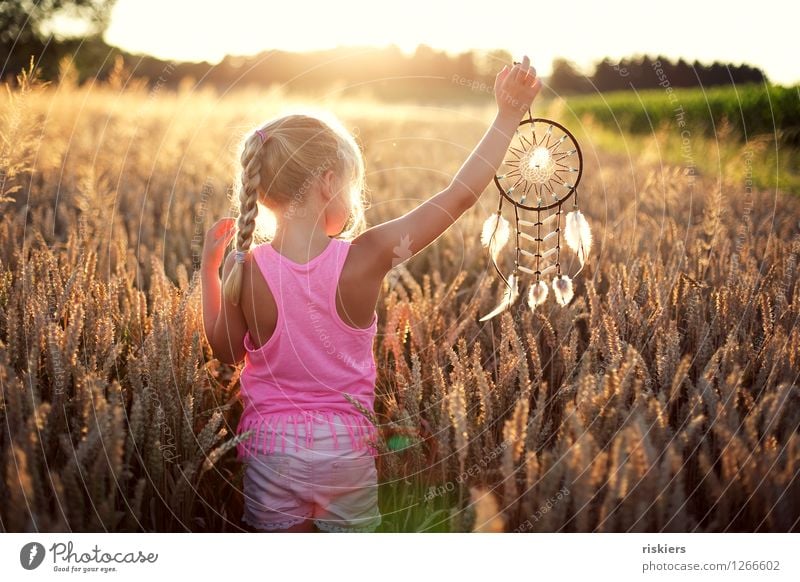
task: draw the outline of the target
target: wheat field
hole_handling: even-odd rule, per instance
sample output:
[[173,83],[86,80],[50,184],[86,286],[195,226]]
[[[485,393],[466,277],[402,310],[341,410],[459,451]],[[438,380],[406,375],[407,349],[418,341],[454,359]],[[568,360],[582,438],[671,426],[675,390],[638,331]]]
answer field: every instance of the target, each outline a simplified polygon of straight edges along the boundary
[[[381,428],[379,467],[382,531],[626,532],[631,531],[797,531],[800,520],[800,389],[800,286],[797,281],[800,246],[800,199],[751,187],[739,172],[689,176],[683,167],[661,163],[653,151],[614,155],[595,147],[591,125],[580,126],[585,166],[579,193],[596,242],[570,305],[515,309],[486,323],[477,322],[502,293],[479,240],[480,225],[497,204],[492,184],[478,204],[427,250],[388,274],[378,309],[376,422]],[[203,335],[197,266],[203,233],[218,217],[232,214],[229,196],[235,177],[235,149],[241,134],[292,102],[332,110],[353,130],[365,153],[370,199],[369,224],[394,218],[444,188],[491,121],[492,107],[397,104],[244,90],[221,96],[184,87],[176,93],[143,87],[119,69],[107,85],[76,86],[66,70],[59,83],[45,86],[29,74],[5,92],[0,125],[0,472],[0,531],[242,531],[242,466],[235,458],[239,370],[215,360]],[[563,114],[563,103],[548,110],[556,120]],[[694,156],[712,155],[697,141]]]

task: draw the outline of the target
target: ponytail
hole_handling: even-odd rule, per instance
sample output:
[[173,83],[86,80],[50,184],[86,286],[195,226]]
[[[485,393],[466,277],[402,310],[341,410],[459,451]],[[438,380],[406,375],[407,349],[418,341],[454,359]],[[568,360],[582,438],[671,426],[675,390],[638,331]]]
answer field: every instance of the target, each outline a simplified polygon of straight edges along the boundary
[[240,207],[237,225],[236,253],[234,263],[223,285],[223,298],[237,306],[240,299],[242,283],[244,258],[251,246],[256,225],[256,218],[258,211],[258,192],[260,184],[261,164],[261,158],[258,154],[262,144],[262,139],[258,133],[254,133],[246,142],[241,158],[243,169],[241,177],[242,182],[240,188],[239,203]]

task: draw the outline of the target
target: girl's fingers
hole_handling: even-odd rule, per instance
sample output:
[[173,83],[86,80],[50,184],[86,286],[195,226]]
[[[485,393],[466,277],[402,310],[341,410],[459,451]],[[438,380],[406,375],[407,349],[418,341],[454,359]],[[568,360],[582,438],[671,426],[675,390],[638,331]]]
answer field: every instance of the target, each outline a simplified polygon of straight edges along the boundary
[[506,77],[503,82],[507,89],[514,91],[518,90],[533,91],[533,97],[537,94],[541,86],[541,80],[538,78],[536,70],[530,63],[530,59],[526,55],[521,62],[515,63],[512,68],[508,71]]
[[525,80],[527,76],[530,64],[529,56],[525,55],[524,55],[521,65],[521,80]]
[[505,65],[501,71],[497,75],[495,83],[495,88],[497,92],[504,84],[511,70]]
[[228,226],[230,227],[226,227],[217,229],[216,234],[215,232],[217,238],[226,237],[227,237],[232,234],[235,230],[236,229],[232,226]]
[[236,230],[235,227],[236,223],[235,219],[229,218],[224,218],[219,220],[209,229],[208,234],[209,238],[216,244],[223,240],[227,243],[234,234]]
[[527,55],[525,55],[522,62],[515,64],[509,76],[512,81],[518,83],[529,86],[531,86],[536,78],[536,71],[534,67],[530,65],[530,61]]
[[535,79],[536,73],[535,68],[531,65],[529,60],[524,68],[525,72],[525,80],[529,85],[532,81],[534,77]]
[[235,219],[230,217],[226,217],[217,221],[211,228],[212,232],[219,234],[235,226]]

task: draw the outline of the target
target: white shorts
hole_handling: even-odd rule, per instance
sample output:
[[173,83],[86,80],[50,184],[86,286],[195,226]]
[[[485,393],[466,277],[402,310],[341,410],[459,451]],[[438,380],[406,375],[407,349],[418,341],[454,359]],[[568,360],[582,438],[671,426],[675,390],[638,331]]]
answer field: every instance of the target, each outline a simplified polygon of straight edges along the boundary
[[244,499],[244,512],[242,521],[257,529],[274,531],[287,528],[311,518],[321,530],[335,532],[372,532],[382,522],[378,504],[377,471],[373,454],[366,448],[354,449],[344,422],[338,415],[334,415],[333,434],[326,418],[315,415],[312,421],[313,440],[299,439],[299,445],[275,449],[273,453],[255,452],[247,460],[243,479]]

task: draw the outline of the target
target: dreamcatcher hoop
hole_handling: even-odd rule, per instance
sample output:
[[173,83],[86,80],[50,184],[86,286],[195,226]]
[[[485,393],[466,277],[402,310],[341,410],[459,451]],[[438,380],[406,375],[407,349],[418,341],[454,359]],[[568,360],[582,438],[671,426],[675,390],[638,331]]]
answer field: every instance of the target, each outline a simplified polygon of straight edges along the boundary
[[[485,221],[481,236],[481,243],[489,249],[492,265],[507,287],[501,304],[479,320],[485,321],[499,314],[515,302],[519,294],[518,288],[520,272],[532,276],[534,280],[528,291],[528,305],[532,309],[545,302],[548,294],[548,286],[543,279],[553,273],[552,287],[556,299],[562,306],[568,304],[573,296],[572,279],[562,271],[561,256],[562,238],[578,256],[580,268],[575,275],[580,273],[588,257],[591,245],[591,233],[588,223],[578,208],[578,185],[582,176],[583,160],[581,149],[574,135],[561,124],[547,118],[533,118],[529,109],[527,118],[521,121],[515,131],[518,144],[512,142],[494,180],[500,195],[497,211]],[[504,201],[511,203],[514,211],[514,269],[507,279],[497,264],[499,252],[505,245],[511,233],[509,223],[502,215]],[[565,226],[561,228],[563,207],[572,198],[573,209],[565,215]],[[521,213],[536,213],[533,220],[523,219]]]
[[[583,158],[579,144],[571,132],[561,124],[545,118],[532,118],[529,110],[527,119],[523,119],[518,126],[516,132],[522,146],[528,148],[527,152],[510,145],[509,150],[516,160],[504,160],[503,164],[512,170],[494,176],[494,182],[499,191],[509,202],[526,210],[549,210],[561,204],[576,192],[582,175]],[[541,199],[541,193],[536,191],[536,183],[543,185],[540,190],[546,190],[556,198],[551,203],[542,205],[528,205],[524,203],[528,193],[532,191]],[[521,201],[514,200],[512,194],[518,183],[525,182]],[[573,155],[577,155],[577,167],[566,165],[563,161]],[[567,191],[558,194],[548,184],[553,181]],[[506,178],[518,179],[509,189],[500,181]],[[522,131],[529,124],[532,141],[527,141]],[[558,182],[559,174],[576,174],[572,182],[566,176],[562,182]],[[542,137],[537,141],[536,123],[545,126],[539,133]],[[556,138],[552,136],[554,128],[563,134]],[[566,143],[565,152],[555,149]]]

